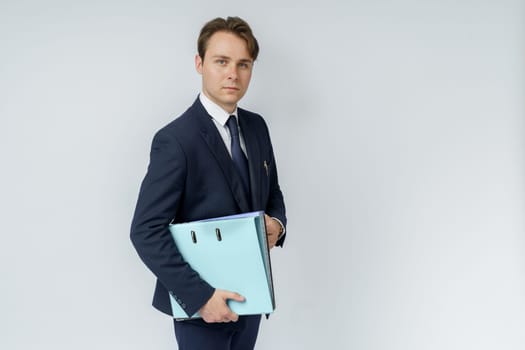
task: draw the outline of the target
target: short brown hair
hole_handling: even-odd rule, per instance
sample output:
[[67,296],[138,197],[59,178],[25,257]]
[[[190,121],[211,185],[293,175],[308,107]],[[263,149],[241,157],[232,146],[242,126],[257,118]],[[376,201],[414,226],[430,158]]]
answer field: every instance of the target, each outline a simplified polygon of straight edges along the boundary
[[201,30],[197,43],[199,56],[203,59],[206,51],[208,42],[212,35],[220,31],[233,33],[242,39],[246,42],[248,51],[252,59],[255,61],[258,55],[259,49],[258,43],[252,32],[252,31],[247,22],[238,17],[227,17],[226,19],[218,17],[206,23]]

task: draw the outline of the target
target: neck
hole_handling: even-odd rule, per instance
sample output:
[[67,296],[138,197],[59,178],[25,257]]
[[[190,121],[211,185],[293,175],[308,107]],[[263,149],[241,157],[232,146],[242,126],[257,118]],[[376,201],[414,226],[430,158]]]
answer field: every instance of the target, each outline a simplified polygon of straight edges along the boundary
[[203,90],[202,92],[207,99],[212,102],[218,106],[222,109],[229,114],[232,114],[235,110],[237,108],[237,104],[230,105],[226,105],[222,104],[217,101],[216,101],[211,97]]

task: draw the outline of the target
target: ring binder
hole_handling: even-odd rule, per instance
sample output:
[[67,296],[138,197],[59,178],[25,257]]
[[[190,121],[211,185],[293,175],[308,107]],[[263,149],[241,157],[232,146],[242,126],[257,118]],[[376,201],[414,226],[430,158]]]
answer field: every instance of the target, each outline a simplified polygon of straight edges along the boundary
[[[263,211],[255,212],[178,224],[171,224],[169,228],[178,249],[185,261],[205,280],[215,288],[237,292],[245,297],[244,303],[228,299],[228,305],[236,314],[243,315],[268,314],[273,312],[275,308],[275,301],[270,258]],[[199,318],[200,314],[187,315],[176,300],[170,295],[173,317],[179,319]],[[199,232],[199,244],[197,244],[196,232]],[[191,238],[187,235],[188,229],[191,233]]]

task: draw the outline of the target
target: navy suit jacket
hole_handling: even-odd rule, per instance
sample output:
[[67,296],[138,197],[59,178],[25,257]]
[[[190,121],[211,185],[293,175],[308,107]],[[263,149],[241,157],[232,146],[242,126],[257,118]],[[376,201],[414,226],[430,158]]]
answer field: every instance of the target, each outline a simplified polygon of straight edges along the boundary
[[[142,183],[131,228],[131,240],[140,257],[146,265],[157,277],[157,282],[153,302],[154,307],[167,314],[172,314],[168,292],[172,294],[189,316],[200,309],[213,294],[214,288],[199,276],[182,258],[167,227],[171,221],[178,223],[259,210],[279,219],[286,226],[285,207],[278,180],[273,151],[267,126],[260,115],[238,108],[239,123],[246,147],[249,164],[251,198],[246,194],[239,175],[219,133],[210,116],[197,98],[193,105],[179,117],[157,132],[153,139],[147,173]],[[283,236],[276,244],[282,246],[284,240]]]

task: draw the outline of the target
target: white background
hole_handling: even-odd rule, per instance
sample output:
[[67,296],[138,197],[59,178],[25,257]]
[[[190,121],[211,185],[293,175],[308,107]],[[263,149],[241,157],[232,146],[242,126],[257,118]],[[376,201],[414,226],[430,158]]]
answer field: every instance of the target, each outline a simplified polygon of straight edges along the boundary
[[525,14],[523,1],[339,1],[308,2],[130,1],[0,1],[0,203],[1,227],[0,260],[0,349],[176,349],[171,320],[150,307],[155,277],[142,265],[129,240],[129,227],[141,180],[145,174],[152,134],[185,110],[196,97],[201,85],[193,63],[199,29],[208,20],[217,16],[239,15],[249,21],[262,47],[251,86],[241,106],[264,115],[270,127],[290,220],[285,248],[272,251],[278,307],[269,321],[263,320],[257,349],[414,349],[522,349],[525,345],[524,99]]

